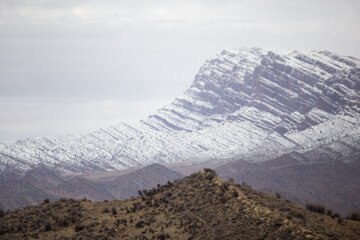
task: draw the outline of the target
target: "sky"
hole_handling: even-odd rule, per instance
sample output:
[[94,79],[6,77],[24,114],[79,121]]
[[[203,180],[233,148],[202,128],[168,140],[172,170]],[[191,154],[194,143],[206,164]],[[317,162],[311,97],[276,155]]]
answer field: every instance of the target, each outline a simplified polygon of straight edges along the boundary
[[259,47],[283,50],[328,50],[343,55],[348,55],[360,58],[360,1],[354,0],[323,1],[319,0],[205,0],[201,1],[175,0],[113,0],[0,0],[0,142],[11,143],[17,140],[37,136],[62,136],[70,134],[86,134],[99,128],[117,124],[121,122],[133,122],[144,118],[182,94],[191,84],[197,72],[206,59],[213,57],[224,49],[247,47]]

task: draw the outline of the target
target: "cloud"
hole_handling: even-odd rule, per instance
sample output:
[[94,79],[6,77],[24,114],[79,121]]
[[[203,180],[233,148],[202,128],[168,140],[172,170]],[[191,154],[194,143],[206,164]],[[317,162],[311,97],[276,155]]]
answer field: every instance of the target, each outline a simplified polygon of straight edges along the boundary
[[93,0],[85,1],[56,1],[52,0],[36,1],[24,1],[2,0],[0,4],[1,17],[2,21],[7,23],[16,22],[20,23],[30,21],[34,23],[52,22],[53,23],[93,23],[95,22],[105,24],[105,23],[140,22],[144,21],[153,22],[185,22],[189,23],[215,21],[252,21],[268,19],[274,21],[287,19],[288,21],[312,18],[313,19],[332,16],[333,13],[343,16],[344,12],[355,11],[360,5],[354,1],[317,1],[310,4],[306,1],[258,0],[207,1],[192,1],[188,0],[176,1],[155,0],[143,1],[97,1]]

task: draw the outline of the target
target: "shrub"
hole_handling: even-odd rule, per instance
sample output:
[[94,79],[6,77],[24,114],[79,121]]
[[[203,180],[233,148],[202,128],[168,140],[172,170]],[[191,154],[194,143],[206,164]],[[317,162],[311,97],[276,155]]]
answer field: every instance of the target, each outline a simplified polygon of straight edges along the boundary
[[81,224],[76,224],[75,227],[75,232],[78,232],[84,229],[84,226]]
[[235,183],[234,178],[230,177],[229,179],[228,177],[228,182],[230,183],[234,183],[234,181]]
[[[23,226],[22,225],[18,225],[17,227],[17,231],[20,232],[23,230]],[[46,230],[45,229],[45,231],[46,231]]]
[[108,209],[107,207],[103,209],[103,213],[109,213],[110,212],[109,207]]
[[47,222],[44,227],[45,232],[46,231],[50,231],[52,228],[50,223],[48,222]]
[[349,213],[347,217],[348,219],[353,220],[360,221],[360,211],[353,211]]
[[279,192],[276,192],[275,194],[276,198],[281,199],[281,196]]
[[329,208],[326,212],[326,213],[328,216],[332,216],[332,210],[330,209]]
[[65,227],[69,225],[69,220],[67,218],[63,217],[60,217],[56,219],[56,223],[58,226]]
[[233,197],[235,197],[235,198],[239,196],[239,195],[238,191],[234,190],[233,193]]
[[50,202],[49,198],[46,198],[44,201],[44,203],[49,203]]
[[136,228],[143,228],[144,226],[144,221],[140,220],[142,221],[138,221],[135,225]]
[[112,210],[112,214],[115,215],[117,214],[117,211],[115,207],[113,207]]
[[335,218],[339,218],[340,216],[340,214],[339,213],[335,213],[330,217]]
[[293,211],[290,211],[291,216],[301,219],[304,219],[305,217],[301,212],[296,210],[291,210]]
[[5,211],[2,209],[0,209],[0,218],[3,218],[1,217],[5,216]]
[[204,168],[204,171],[206,175],[206,177],[208,180],[212,180],[213,178],[217,176],[216,171],[212,169],[208,168]]
[[204,168],[205,175],[206,174],[212,174],[216,175],[216,171],[212,169],[208,168]]
[[306,204],[306,209],[310,211],[316,212],[321,214],[325,214],[325,207],[323,205],[319,204],[308,204],[310,203]]

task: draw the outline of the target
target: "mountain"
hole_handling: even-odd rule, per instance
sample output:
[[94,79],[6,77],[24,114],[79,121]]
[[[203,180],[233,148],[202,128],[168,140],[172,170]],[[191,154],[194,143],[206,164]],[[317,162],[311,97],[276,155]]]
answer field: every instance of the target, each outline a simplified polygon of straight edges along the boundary
[[104,177],[105,174],[95,174],[68,176],[62,176],[52,170],[42,166],[29,170],[23,175],[17,175],[9,173],[6,176],[0,177],[0,208],[5,209],[19,209],[28,206],[42,203],[46,198],[53,199],[67,198],[80,199],[86,198],[93,201],[99,201],[130,198],[138,195],[138,190],[154,188],[159,184],[164,184],[184,176],[174,171],[159,164],[152,164],[147,166],[122,172],[108,172],[111,176]]
[[53,196],[38,188],[30,184],[25,182],[20,179],[13,179],[9,180],[0,178],[0,209],[15,209],[22,208],[26,206],[38,204],[42,202],[47,198],[51,199],[55,199]]
[[77,199],[86,198],[96,201],[101,201],[109,199],[114,199],[114,197],[100,185],[84,178],[77,176],[60,184],[46,190],[46,192],[58,198],[64,197]]
[[26,172],[22,178],[23,181],[36,187],[43,190],[47,189],[65,182],[65,179],[59,174],[50,169],[47,168],[43,166],[39,166],[37,167],[32,169]]
[[164,184],[169,181],[173,181],[183,177],[183,175],[163,166],[159,164],[151,164],[135,171],[127,174],[122,175],[115,179],[111,181],[102,183],[105,188],[117,199],[124,199],[129,198],[133,196],[137,196],[139,190],[155,188],[159,184]]
[[222,158],[235,156],[251,162],[267,160],[292,152],[308,152],[323,145],[341,139],[346,144],[341,152],[345,157],[347,149],[358,148],[360,106],[359,102],[360,80],[360,60],[353,57],[341,56],[327,51],[291,52],[272,51],[256,48],[225,51],[215,57],[206,61],[197,74],[192,84],[186,92],[171,103],[145,119],[133,124],[120,123],[120,125],[104,128],[84,136],[50,137],[42,137],[20,140],[13,145],[0,145],[0,168],[2,172],[14,169],[23,172],[41,164],[51,168],[55,168],[65,173],[88,173],[122,169],[154,163],[180,162],[185,160],[204,161],[210,158]]
[[34,207],[29,207],[19,211],[12,211],[0,216],[0,238],[5,239],[24,239],[28,238],[47,239],[230,239],[353,239],[360,239],[360,222],[349,220],[308,211],[290,202],[258,192],[245,185],[240,185],[221,181],[211,170],[206,173],[197,173],[190,176],[142,193],[139,197],[126,200],[96,203],[87,201],[64,200],[47,203]]
[[241,160],[230,162],[216,168],[216,170],[223,179],[233,178],[236,182],[245,182],[256,189],[267,192],[278,192],[283,196],[292,200],[304,206],[308,203],[312,203],[321,204],[345,216],[350,212],[356,209],[360,209],[360,162],[358,158],[351,162],[345,162],[338,160],[327,160],[311,161],[305,154],[291,153],[267,161],[254,163]]

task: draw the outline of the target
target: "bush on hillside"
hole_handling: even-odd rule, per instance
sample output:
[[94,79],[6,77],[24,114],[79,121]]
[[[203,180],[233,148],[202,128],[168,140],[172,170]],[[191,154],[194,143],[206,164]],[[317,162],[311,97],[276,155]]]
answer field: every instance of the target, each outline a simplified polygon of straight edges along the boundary
[[312,204],[308,203],[307,205],[306,203],[306,210],[307,210],[315,212],[322,214],[325,214],[325,206],[324,206],[320,204]]
[[332,216],[332,210],[330,209],[329,208],[326,212],[326,213],[328,216]]
[[212,180],[213,178],[217,176],[217,174],[215,170],[208,168],[204,168],[204,171],[206,175],[206,177],[208,180]]
[[115,207],[112,208],[112,213],[113,215],[117,215],[117,211]]

